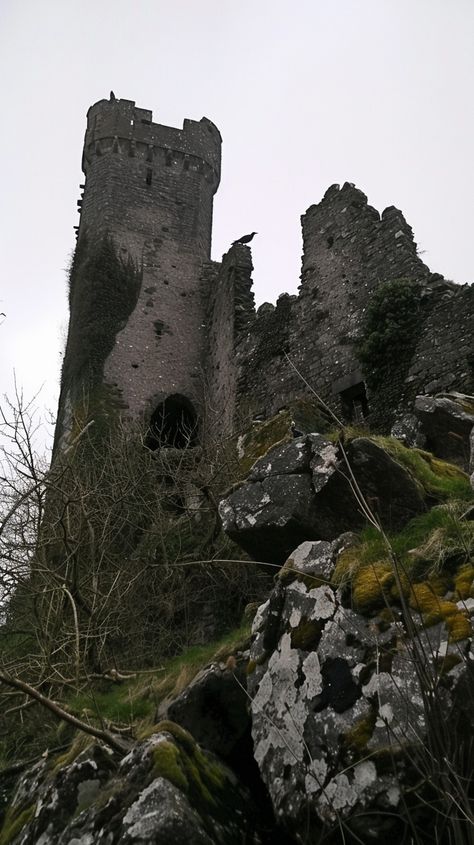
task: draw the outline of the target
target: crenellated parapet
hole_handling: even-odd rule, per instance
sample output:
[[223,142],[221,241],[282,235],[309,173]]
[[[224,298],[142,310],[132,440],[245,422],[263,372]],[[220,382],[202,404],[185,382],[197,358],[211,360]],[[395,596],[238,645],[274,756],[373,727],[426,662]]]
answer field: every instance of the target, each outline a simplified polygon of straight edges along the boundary
[[217,190],[220,180],[221,138],[219,131],[211,121],[203,117],[200,121],[184,120],[182,129],[165,126],[152,121],[152,111],[136,107],[134,101],[113,99],[115,100],[100,100],[89,109],[87,116],[87,128],[85,138],[83,156],[83,170],[87,174],[87,168],[93,157],[113,153],[118,153],[132,157],[138,156],[151,165],[170,167],[177,173],[192,171],[199,172]]

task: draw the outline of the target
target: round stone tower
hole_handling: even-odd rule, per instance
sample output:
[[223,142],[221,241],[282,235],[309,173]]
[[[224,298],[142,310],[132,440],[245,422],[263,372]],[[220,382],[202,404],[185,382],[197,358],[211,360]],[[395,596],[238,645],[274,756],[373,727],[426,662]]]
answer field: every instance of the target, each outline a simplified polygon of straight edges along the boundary
[[[86,254],[105,237],[110,238],[119,260],[132,261],[139,270],[141,281],[130,313],[121,322],[103,364],[103,384],[111,387],[120,398],[120,403],[131,416],[150,418],[159,406],[171,396],[173,408],[182,398],[187,414],[202,403],[202,370],[206,330],[203,292],[200,288],[200,267],[210,256],[213,198],[220,181],[221,136],[214,124],[204,117],[199,121],[185,120],[182,130],[153,123],[151,111],[136,107],[133,101],[115,99],[111,93],[111,99],[98,101],[88,110],[82,167],[86,178],[79,205],[78,247],[85,243]],[[71,326],[75,318],[74,309],[86,307],[77,288],[71,300]],[[108,304],[102,301],[103,319],[107,319]]]

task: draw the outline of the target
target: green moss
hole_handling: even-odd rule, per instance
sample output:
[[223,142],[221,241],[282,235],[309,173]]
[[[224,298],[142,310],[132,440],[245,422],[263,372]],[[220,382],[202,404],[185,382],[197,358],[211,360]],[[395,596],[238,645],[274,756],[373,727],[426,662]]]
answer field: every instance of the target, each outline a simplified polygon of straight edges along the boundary
[[189,784],[183,769],[182,760],[182,756],[178,747],[171,741],[162,740],[153,750],[153,760],[154,776],[160,776],[165,778],[175,785],[179,789],[188,792]]
[[[343,551],[338,557],[332,578],[333,585],[351,590],[353,604],[358,611],[369,614],[375,612],[393,614],[394,610],[387,605],[400,604],[399,585],[413,610],[422,614],[423,624],[429,626],[441,622],[445,622],[451,641],[459,641],[472,635],[472,624],[465,611],[457,607],[456,602],[471,595],[474,575],[472,556],[474,552],[474,522],[462,518],[466,502],[453,500],[411,520],[400,533],[387,537],[398,567],[398,578],[394,574],[392,558],[382,536],[373,528],[365,529],[360,536],[360,542]],[[456,595],[453,601],[443,598],[452,591]]]
[[252,675],[255,671],[257,667],[257,663],[254,659],[250,659],[247,664],[246,671],[246,675],[248,676]]
[[291,647],[303,650],[314,650],[319,643],[323,626],[320,621],[310,620],[303,618],[298,626],[291,630]]
[[456,603],[443,598],[445,588],[440,586],[434,578],[431,582],[416,583],[411,586],[409,597],[410,607],[423,614],[423,624],[428,627],[443,621],[448,629],[450,641],[456,642],[467,638],[472,635],[472,625],[466,613],[458,608]]
[[420,449],[408,448],[394,438],[378,436],[373,436],[373,440],[387,450],[391,456],[409,470],[414,477],[422,486],[426,494],[441,501],[451,498],[468,499],[472,498],[472,490],[470,486],[468,475],[457,467],[435,457],[430,453]]
[[68,750],[68,751],[51,759],[51,773],[56,774],[64,768],[74,762],[79,755],[93,744],[93,738],[85,733],[79,732],[76,736]]
[[166,731],[166,732],[170,733],[189,754],[194,754],[196,747],[196,742],[190,733],[180,725],[170,720],[161,720],[155,727],[156,732]]
[[178,725],[169,721],[163,721],[156,726],[156,732],[166,732],[172,735],[174,741],[161,740],[153,750],[154,774],[165,777],[178,788],[186,792],[190,797],[194,806],[207,808],[216,806],[216,791],[224,793],[226,785],[227,778],[221,766],[206,756],[188,732]]
[[23,829],[34,817],[36,809],[36,804],[34,804],[20,811],[18,808],[10,807],[7,811],[3,826],[0,832],[0,845],[10,845]]
[[354,724],[352,728],[342,736],[344,745],[358,752],[363,752],[372,736],[376,720],[376,712],[372,712]]
[[267,453],[274,446],[292,441],[291,425],[292,419],[290,410],[283,410],[269,420],[262,423],[255,423],[238,445],[242,455],[239,459],[239,477],[245,478],[256,461]]

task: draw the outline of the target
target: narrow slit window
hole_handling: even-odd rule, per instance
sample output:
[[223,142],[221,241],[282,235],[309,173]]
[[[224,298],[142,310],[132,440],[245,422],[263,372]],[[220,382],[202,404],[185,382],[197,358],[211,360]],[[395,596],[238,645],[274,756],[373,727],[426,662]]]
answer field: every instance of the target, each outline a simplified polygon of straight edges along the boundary
[[146,183],[149,187],[152,183],[152,170],[151,168],[147,168],[146,173]]

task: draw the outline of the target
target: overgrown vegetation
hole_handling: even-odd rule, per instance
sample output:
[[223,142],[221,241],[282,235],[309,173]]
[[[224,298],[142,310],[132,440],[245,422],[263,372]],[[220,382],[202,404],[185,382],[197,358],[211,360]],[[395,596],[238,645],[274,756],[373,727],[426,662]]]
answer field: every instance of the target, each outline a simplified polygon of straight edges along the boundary
[[367,384],[373,398],[371,405],[371,424],[374,429],[385,430],[390,427],[392,416],[401,396],[403,386],[416,345],[418,335],[417,330],[421,317],[422,303],[422,290],[419,284],[406,279],[401,279],[381,284],[374,292],[369,303],[362,335],[358,350],[358,357],[362,364]]
[[117,404],[119,397],[110,397],[102,388],[103,365],[114,346],[117,333],[122,329],[137,303],[143,272],[128,256],[121,257],[112,238],[107,232],[94,242],[84,232],[78,242],[69,270],[69,297],[71,317],[61,380],[60,418],[58,422],[58,433],[62,429],[66,398],[75,405],[82,403],[85,395],[89,407],[94,406],[95,418],[105,405]]
[[[61,702],[70,700],[72,690],[78,701],[72,712],[97,715],[117,690],[110,682],[156,666],[193,643],[207,643],[238,623],[247,602],[262,598],[269,581],[245,557],[221,532],[215,505],[220,491],[227,483],[232,470],[224,449],[218,456],[199,447],[148,449],[144,444],[144,434],[138,425],[117,422],[94,438],[92,424],[80,429],[69,446],[58,455],[49,470],[35,461],[28,408],[5,419],[12,447],[5,454],[4,491],[10,485],[0,532],[0,580],[6,609],[0,632],[0,671],[26,681]],[[18,754],[29,756],[42,741],[36,706],[21,698],[18,690],[1,688],[7,733],[4,753],[7,759]],[[132,704],[117,694],[112,723],[141,718],[149,712],[140,698]],[[47,738],[54,746],[59,741],[52,726]],[[17,719],[18,707],[23,717],[20,725]]]

